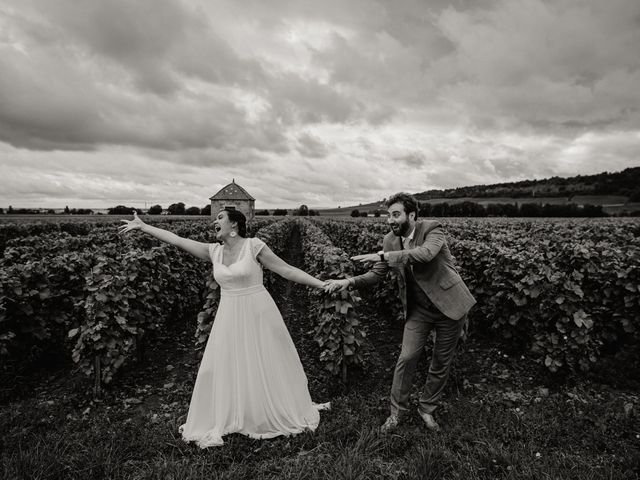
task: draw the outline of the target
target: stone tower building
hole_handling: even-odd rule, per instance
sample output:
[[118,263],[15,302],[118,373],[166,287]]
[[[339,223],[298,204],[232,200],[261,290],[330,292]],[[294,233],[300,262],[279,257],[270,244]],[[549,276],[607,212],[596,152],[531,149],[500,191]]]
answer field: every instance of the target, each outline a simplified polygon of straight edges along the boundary
[[219,211],[225,208],[233,208],[242,212],[246,217],[248,221],[253,219],[255,214],[255,199],[243,188],[235,182],[234,178],[231,183],[227,185],[210,198],[211,202],[211,216],[215,217]]

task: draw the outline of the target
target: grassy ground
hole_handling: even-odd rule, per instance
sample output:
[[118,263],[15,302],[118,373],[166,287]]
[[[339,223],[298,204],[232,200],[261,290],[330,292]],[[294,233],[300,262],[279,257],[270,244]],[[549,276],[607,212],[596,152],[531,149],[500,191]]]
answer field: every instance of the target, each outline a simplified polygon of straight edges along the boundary
[[[3,479],[124,478],[147,479],[245,478],[268,479],[437,479],[441,478],[568,479],[611,479],[636,478],[640,473],[640,429],[637,384],[618,376],[617,384],[593,378],[550,380],[524,359],[508,356],[486,341],[470,341],[460,351],[439,419],[444,432],[435,434],[425,430],[414,410],[393,434],[382,435],[377,430],[387,413],[387,396],[401,332],[397,328],[373,333],[372,343],[378,347],[369,353],[370,365],[366,371],[355,373],[348,393],[317,364],[314,346],[299,336],[304,329],[303,313],[287,297],[279,301],[296,339],[310,382],[310,389],[316,402],[332,400],[332,411],[322,413],[321,424],[315,433],[258,441],[236,434],[225,437],[225,446],[204,450],[182,442],[177,430],[185,417],[199,359],[193,350],[190,332],[181,328],[156,339],[142,365],[131,367],[107,392],[101,401],[90,400],[86,381],[69,380],[67,368],[44,370],[3,391],[0,418],[2,432],[0,470]],[[416,381],[415,393],[424,379],[425,362]]]

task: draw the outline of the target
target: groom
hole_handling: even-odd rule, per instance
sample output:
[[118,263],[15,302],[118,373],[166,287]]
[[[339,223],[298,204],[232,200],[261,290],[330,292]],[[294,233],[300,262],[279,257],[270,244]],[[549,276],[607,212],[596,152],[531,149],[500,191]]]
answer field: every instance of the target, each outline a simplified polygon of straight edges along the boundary
[[385,433],[397,427],[401,413],[408,409],[408,400],[417,364],[431,331],[435,331],[435,343],[425,386],[419,401],[419,414],[429,429],[437,431],[439,427],[433,416],[446,383],[459,339],[469,310],[476,302],[455,268],[440,222],[431,220],[417,220],[419,207],[417,200],[409,194],[401,192],[392,196],[386,203],[389,215],[388,220],[391,230],[383,239],[383,250],[377,253],[354,256],[352,260],[373,265],[369,272],[348,279],[327,281],[327,291],[343,290],[352,285],[356,287],[372,285],[383,279],[389,268],[396,270],[405,319],[402,347],[395,369],[390,398],[390,415],[380,429]]

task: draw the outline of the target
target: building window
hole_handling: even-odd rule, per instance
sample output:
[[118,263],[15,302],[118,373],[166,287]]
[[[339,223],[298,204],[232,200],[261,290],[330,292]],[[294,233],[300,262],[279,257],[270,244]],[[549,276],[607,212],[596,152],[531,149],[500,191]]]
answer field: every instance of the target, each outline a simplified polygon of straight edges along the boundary
[[232,210],[236,210],[236,206],[234,205],[226,205],[225,204],[224,209]]

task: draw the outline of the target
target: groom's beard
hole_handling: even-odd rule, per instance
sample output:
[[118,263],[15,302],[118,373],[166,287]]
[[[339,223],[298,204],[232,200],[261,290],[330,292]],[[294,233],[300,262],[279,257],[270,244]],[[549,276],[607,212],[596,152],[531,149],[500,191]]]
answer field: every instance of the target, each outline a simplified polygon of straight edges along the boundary
[[391,229],[394,234],[399,237],[402,236],[407,236],[405,235],[409,232],[410,226],[410,222],[407,220],[403,222],[398,224],[393,224],[391,225]]

